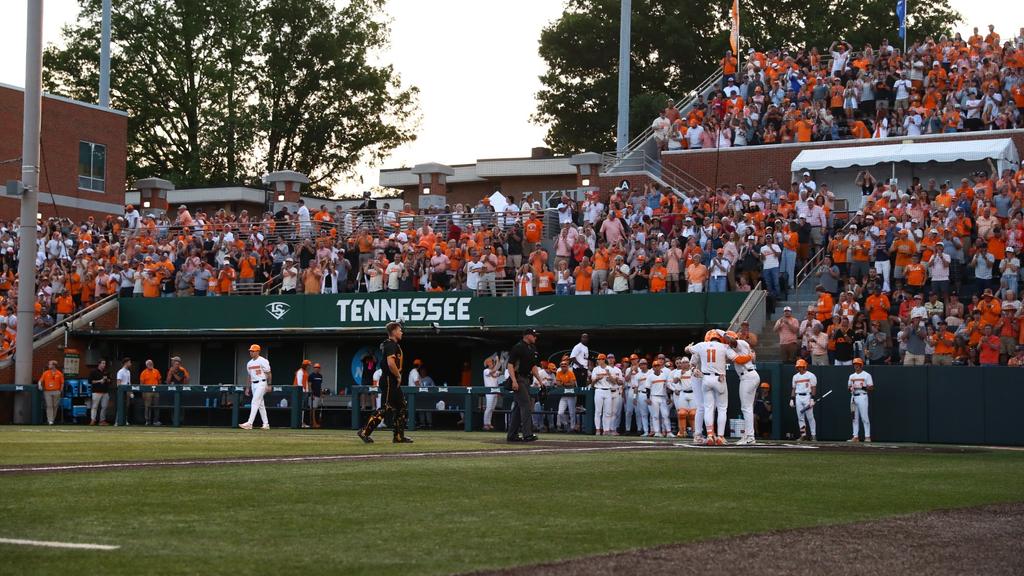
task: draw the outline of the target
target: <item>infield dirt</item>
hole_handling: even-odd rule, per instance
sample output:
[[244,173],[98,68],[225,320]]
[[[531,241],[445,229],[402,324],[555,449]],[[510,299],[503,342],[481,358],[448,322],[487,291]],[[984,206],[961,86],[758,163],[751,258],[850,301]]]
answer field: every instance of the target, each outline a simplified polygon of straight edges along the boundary
[[972,508],[919,513],[875,521],[764,533],[643,549],[494,571],[471,573],[477,575],[511,576],[568,575],[609,576],[623,574],[674,574],[683,570],[704,575],[735,574],[781,575],[806,574],[856,575],[863,574],[914,574],[947,575],[962,574],[1017,575],[1024,573],[1024,502]]

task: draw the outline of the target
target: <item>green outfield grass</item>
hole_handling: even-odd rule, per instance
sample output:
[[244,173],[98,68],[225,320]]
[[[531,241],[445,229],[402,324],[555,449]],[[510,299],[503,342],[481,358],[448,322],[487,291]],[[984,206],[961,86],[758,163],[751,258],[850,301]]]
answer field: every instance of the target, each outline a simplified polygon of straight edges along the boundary
[[[5,495],[0,502],[0,537],[122,545],[120,550],[108,552],[45,549],[0,544],[0,574],[433,574],[515,565],[727,535],[855,521],[925,510],[1024,500],[1024,453],[1012,451],[957,453],[915,453],[867,449],[854,452],[701,450],[678,449],[641,452],[613,452],[170,468],[0,476]],[[496,435],[420,433],[412,446],[355,444],[349,432],[272,431],[261,436],[224,430],[100,431],[96,433],[26,432],[13,428],[0,430],[0,450],[6,463],[241,455],[252,449],[262,454],[319,454],[495,448]]]

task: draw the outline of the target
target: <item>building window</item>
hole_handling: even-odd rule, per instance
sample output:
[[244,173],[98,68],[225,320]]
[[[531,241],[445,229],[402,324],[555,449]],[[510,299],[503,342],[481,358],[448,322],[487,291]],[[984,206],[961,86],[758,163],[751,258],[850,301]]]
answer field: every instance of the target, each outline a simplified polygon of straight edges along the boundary
[[82,189],[101,192],[105,192],[105,170],[106,146],[89,142],[82,141],[79,145],[78,182],[78,187]]

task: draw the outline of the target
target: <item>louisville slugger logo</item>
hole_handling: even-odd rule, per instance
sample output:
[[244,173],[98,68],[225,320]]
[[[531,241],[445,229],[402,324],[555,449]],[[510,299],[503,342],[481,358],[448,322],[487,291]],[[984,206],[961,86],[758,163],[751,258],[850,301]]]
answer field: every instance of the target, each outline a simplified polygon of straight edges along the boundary
[[280,320],[290,310],[291,306],[283,302],[273,302],[266,305],[265,310],[276,320]]

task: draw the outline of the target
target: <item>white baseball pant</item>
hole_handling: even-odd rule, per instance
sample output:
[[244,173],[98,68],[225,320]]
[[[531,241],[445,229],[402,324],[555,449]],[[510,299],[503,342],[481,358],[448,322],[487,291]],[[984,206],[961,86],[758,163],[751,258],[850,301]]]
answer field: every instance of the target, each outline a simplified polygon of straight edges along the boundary
[[496,394],[487,394],[485,397],[485,406],[483,420],[483,424],[486,426],[493,426],[493,414],[496,406],[498,395]]
[[668,398],[665,398],[660,407],[662,425],[662,429],[665,434],[671,434],[672,430],[672,423],[674,419],[671,415],[675,413],[670,408],[672,404]]
[[803,410],[809,406],[811,398],[810,394],[796,394],[795,407],[797,411],[798,423],[802,433],[809,427],[811,437],[816,437],[816,423],[812,409]]
[[648,406],[651,420],[651,429],[656,436],[660,436],[663,433],[669,433],[671,430],[671,425],[667,418],[667,407],[666,398],[662,396],[652,396],[650,399],[652,403]]
[[557,424],[560,426],[564,425],[567,431],[571,430],[575,427],[576,404],[576,396],[562,396],[559,401]]
[[[705,389],[705,410],[703,410],[703,421],[709,430],[714,430],[716,435],[725,437],[725,425],[728,418],[729,402],[729,391],[725,385],[725,376],[707,376],[703,377],[703,389]],[[714,414],[718,410],[718,415]]]
[[637,394],[636,414],[637,416],[637,429],[644,435],[650,434],[650,411],[649,407],[646,403],[646,394]]
[[744,437],[755,437],[754,428],[755,424],[754,417],[753,408],[756,392],[760,383],[760,378],[756,370],[749,370],[740,376],[739,385],[739,397],[741,404],[741,411],[744,421]]
[[255,421],[256,415],[258,410],[264,426],[269,426],[269,421],[265,405],[264,398],[267,391],[267,387],[266,383],[260,383],[251,385],[252,395],[250,415],[247,424],[252,425]]
[[611,432],[613,401],[611,391],[606,389],[596,389],[594,398],[595,404],[594,423],[595,427],[598,432],[607,431]]
[[703,377],[704,399],[704,425],[709,431],[713,431],[719,436],[724,436],[727,422],[728,394],[724,376],[705,376]]
[[874,264],[875,269],[879,276],[881,276],[883,280],[882,291],[890,291],[890,283],[891,263],[888,261],[876,261]]
[[618,424],[623,418],[623,395],[622,390],[617,390],[611,393],[611,431],[615,431],[618,430]]
[[[625,396],[624,406],[625,414],[625,432],[629,433],[632,429],[634,414],[637,413],[637,408],[634,403],[637,399],[637,394],[632,389],[627,388]],[[638,422],[637,428],[639,431],[640,427]]]
[[694,418],[693,439],[705,437],[704,428],[704,392],[703,377],[694,380],[694,396],[696,412]]
[[861,392],[853,395],[854,410],[853,423],[853,437],[859,437],[859,432],[860,424],[863,423],[864,435],[866,438],[871,436],[869,415],[868,410],[869,402],[867,393]]

